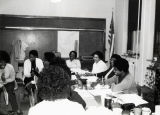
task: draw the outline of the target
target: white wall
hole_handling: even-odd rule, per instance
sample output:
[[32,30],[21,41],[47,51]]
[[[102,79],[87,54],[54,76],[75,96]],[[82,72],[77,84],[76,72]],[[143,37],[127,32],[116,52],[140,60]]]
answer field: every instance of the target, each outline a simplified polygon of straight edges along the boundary
[[[115,0],[62,0],[61,2],[57,3],[51,3],[50,0],[0,0],[0,14],[7,14],[24,15],[28,15],[47,16],[54,16],[73,17],[79,17],[98,18],[105,18],[106,20],[106,47],[108,50],[108,35],[111,18],[112,12],[113,11],[115,10]],[[108,59],[108,51],[107,49],[106,55],[106,59]]]
[[76,17],[87,17],[100,18],[104,18],[108,17],[111,12],[111,11],[114,6],[114,0],[62,0],[62,1],[58,3],[53,3],[49,1],[51,0],[0,0],[0,13],[4,14],[8,14],[25,15],[34,15],[53,16],[57,16]]

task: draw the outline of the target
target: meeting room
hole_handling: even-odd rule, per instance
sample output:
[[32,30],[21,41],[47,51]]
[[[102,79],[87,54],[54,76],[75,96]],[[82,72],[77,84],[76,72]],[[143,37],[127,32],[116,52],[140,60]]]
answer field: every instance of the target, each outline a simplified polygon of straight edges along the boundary
[[0,0],[0,115],[88,115],[160,115],[160,33],[160,7],[160,0]]

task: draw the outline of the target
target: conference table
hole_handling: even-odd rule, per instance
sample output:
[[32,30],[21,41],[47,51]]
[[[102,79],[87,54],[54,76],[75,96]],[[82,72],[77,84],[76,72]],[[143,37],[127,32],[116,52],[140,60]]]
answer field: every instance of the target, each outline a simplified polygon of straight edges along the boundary
[[[113,111],[105,107],[105,99],[109,97],[111,97],[113,103],[118,103],[122,104],[131,103],[135,104],[135,106],[141,105],[142,104],[146,104],[147,102],[142,97],[137,95],[138,94],[124,94],[122,91],[118,92],[112,92],[108,85],[98,84],[97,84],[92,88],[91,89],[91,84],[96,82],[97,81],[97,77],[95,76],[82,76],[81,79],[87,79],[87,82],[85,86],[81,87],[80,87],[77,85],[74,90],[79,93],[79,95],[83,98],[86,103],[87,110],[88,109],[95,109],[99,108],[103,109],[99,111],[105,111],[105,115],[107,113],[109,115],[116,114]],[[72,80],[75,80],[76,78],[76,76],[72,76]],[[116,115],[122,115],[120,113]]]
[[131,103],[135,104],[135,106],[142,105],[140,104],[145,104],[148,102],[146,101],[142,98],[143,97],[136,95],[138,94],[125,94],[122,92],[112,92],[111,89],[103,88],[105,86],[102,86],[102,88],[97,88],[90,90],[76,88],[75,91],[77,91],[85,101],[87,105],[87,107],[94,106],[98,107],[100,106],[104,106],[104,102],[106,98],[110,97],[111,98],[113,102],[122,104]]

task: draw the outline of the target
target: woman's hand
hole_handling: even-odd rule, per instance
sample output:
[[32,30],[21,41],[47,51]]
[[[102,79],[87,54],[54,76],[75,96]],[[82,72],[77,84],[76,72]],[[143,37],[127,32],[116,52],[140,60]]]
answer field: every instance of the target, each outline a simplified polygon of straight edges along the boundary
[[81,76],[79,75],[81,74],[75,73],[76,78],[79,79],[80,79]]
[[87,73],[86,71],[85,76],[93,76],[95,74],[88,72]]
[[111,86],[111,90],[113,91],[115,84],[116,83],[112,83]]
[[6,78],[5,80],[5,73],[3,72],[1,76],[2,81],[5,82]]

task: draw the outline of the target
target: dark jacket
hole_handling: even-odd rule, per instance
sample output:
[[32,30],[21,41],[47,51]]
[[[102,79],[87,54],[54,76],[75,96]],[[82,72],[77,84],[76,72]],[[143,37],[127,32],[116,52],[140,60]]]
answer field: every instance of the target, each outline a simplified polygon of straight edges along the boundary
[[[97,73],[97,77],[100,78],[104,78],[105,76],[112,68],[107,69],[106,71],[99,73]],[[115,74],[113,70],[108,76],[108,78],[110,78],[114,76]]]

